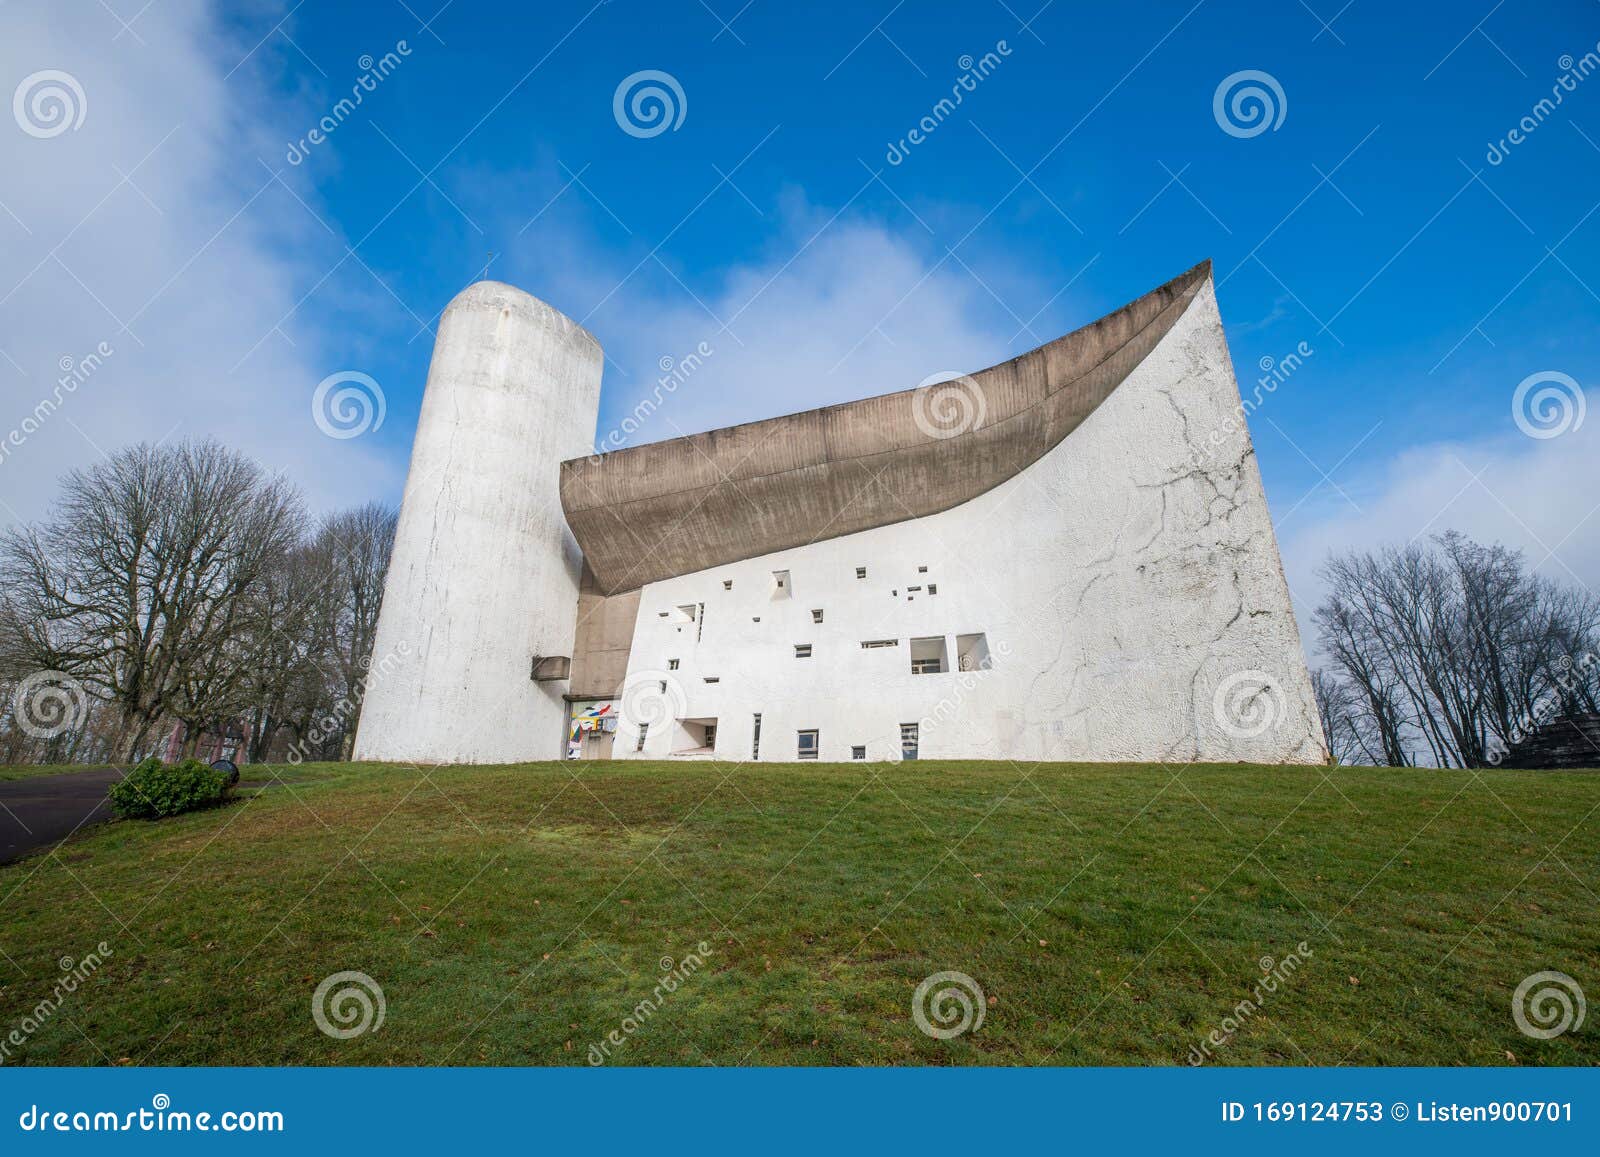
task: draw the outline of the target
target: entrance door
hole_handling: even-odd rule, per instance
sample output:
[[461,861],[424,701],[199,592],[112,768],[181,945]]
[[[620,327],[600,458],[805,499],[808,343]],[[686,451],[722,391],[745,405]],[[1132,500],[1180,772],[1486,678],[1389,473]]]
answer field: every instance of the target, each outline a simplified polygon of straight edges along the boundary
[[615,733],[597,729],[583,733],[584,737],[581,758],[588,759],[611,759]]

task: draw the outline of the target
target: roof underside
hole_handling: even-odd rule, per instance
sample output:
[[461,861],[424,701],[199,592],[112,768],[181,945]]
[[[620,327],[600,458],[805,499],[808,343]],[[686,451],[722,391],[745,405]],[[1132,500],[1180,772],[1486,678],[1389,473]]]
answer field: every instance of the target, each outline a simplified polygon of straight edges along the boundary
[[1019,357],[947,384],[911,390],[563,462],[559,486],[567,520],[602,593],[613,594],[667,578],[946,510],[988,491],[1043,456],[1084,420],[1133,370],[1166,334],[1209,276],[1210,262],[1203,263],[1105,317]]

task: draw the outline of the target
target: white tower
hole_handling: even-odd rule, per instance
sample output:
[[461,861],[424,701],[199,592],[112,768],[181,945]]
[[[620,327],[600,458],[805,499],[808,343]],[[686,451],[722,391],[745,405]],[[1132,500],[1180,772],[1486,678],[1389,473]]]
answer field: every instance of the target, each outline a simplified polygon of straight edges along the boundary
[[591,453],[604,355],[597,341],[579,325],[534,297],[503,283],[483,280],[454,298],[440,321],[413,448],[354,750],[357,760],[487,763],[559,758],[564,751],[566,715],[561,663],[543,665],[540,682],[532,679],[534,658],[572,656],[581,562],[562,510],[558,487],[560,461]]

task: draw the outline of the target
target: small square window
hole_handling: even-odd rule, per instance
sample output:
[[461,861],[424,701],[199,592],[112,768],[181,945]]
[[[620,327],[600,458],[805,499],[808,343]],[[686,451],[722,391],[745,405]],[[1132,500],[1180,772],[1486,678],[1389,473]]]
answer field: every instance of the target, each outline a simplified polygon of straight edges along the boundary
[[731,590],[733,587],[733,580],[729,579],[723,581],[723,586],[724,590]]
[[927,588],[927,593],[931,596],[936,595],[938,589],[936,584],[930,583]]
[[811,612],[813,622],[821,624],[824,620],[824,611],[821,609],[813,609]]
[[928,571],[928,567],[925,565],[919,565],[917,569],[918,569],[918,573],[925,573]]
[[856,567],[855,571],[857,579],[865,579],[867,576],[867,567],[862,566]]
[[673,658],[668,660],[668,671],[677,670],[679,667],[679,659]]
[[854,745],[851,750],[852,752],[851,760],[865,760],[866,756],[866,749],[864,745]]
[[818,756],[819,738],[819,732],[815,729],[797,731],[797,757],[801,760],[816,760]]
[[812,655],[812,644],[796,644],[794,647],[794,656],[798,659],[809,659]]

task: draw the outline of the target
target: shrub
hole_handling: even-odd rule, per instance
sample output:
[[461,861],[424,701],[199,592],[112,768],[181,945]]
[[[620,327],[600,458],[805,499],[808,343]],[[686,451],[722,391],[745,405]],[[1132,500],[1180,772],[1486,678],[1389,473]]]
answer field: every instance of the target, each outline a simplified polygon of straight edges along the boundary
[[175,764],[163,764],[160,759],[152,756],[138,764],[121,780],[112,785],[109,792],[111,805],[122,817],[156,819],[213,805],[221,801],[227,789],[226,777],[197,759],[187,759]]

